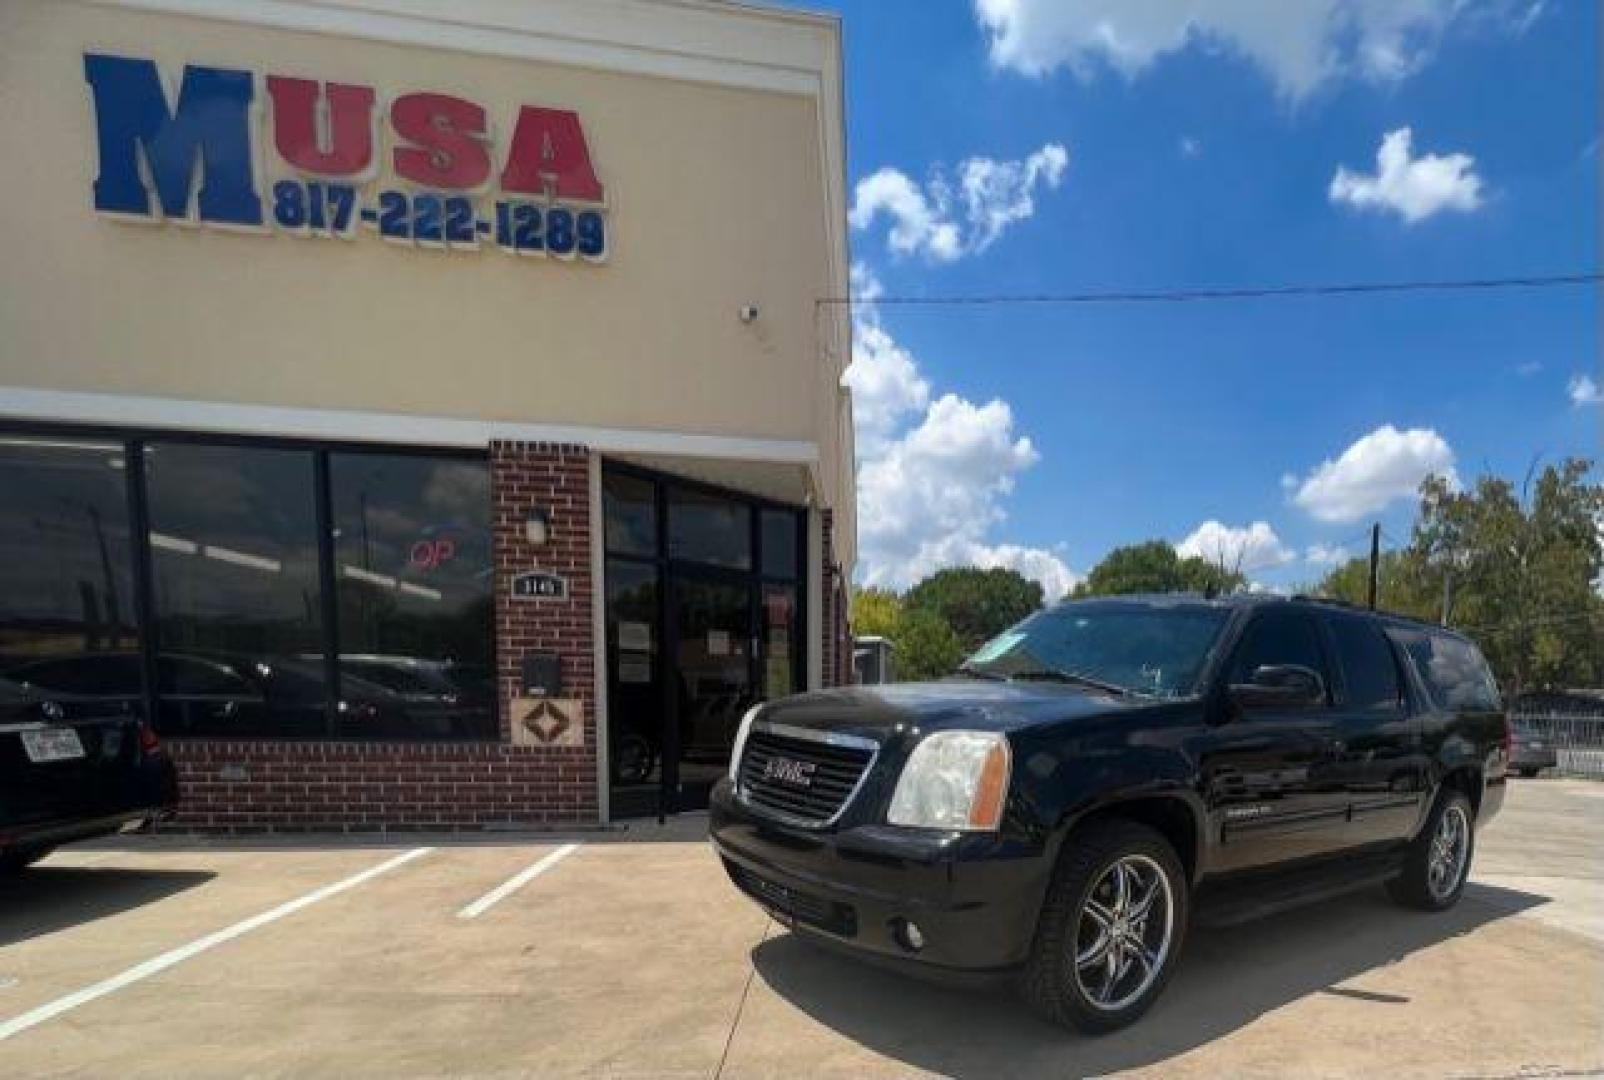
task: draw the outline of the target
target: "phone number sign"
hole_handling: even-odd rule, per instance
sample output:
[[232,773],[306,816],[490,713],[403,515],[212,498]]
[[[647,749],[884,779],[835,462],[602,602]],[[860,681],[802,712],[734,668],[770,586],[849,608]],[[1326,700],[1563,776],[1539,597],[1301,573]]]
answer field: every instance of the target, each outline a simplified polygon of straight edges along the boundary
[[301,236],[348,239],[366,229],[393,243],[443,250],[474,250],[490,245],[516,255],[602,261],[610,253],[605,188],[598,177],[579,115],[569,110],[520,104],[504,151],[498,153],[487,109],[472,100],[435,92],[403,93],[382,109],[374,87],[195,65],[185,66],[173,92],[151,59],[87,53],[83,68],[94,105],[99,162],[92,198],[97,211],[124,221],[196,224],[248,231],[281,231]]

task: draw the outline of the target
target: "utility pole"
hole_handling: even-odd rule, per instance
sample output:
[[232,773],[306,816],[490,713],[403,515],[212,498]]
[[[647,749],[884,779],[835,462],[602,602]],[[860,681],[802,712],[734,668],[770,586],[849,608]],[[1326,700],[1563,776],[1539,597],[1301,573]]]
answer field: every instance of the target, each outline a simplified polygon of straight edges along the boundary
[[1371,611],[1376,610],[1378,585],[1379,567],[1380,523],[1373,523],[1371,533],[1368,586],[1368,607]]

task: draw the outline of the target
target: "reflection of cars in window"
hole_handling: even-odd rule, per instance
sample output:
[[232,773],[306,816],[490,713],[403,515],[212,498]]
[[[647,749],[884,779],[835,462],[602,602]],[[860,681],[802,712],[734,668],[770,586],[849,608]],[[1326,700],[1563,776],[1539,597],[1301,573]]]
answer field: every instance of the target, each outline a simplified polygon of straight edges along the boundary
[[[140,825],[177,804],[176,771],[151,730],[134,711],[115,701],[71,691],[49,693],[21,682],[0,678],[0,874],[18,871],[65,843]],[[82,674],[81,664],[68,674]]]
[[1476,831],[1503,803],[1507,724],[1487,664],[1470,640],[1440,628],[1333,603],[1267,598],[1122,597],[1066,603],[1038,613],[984,646],[947,681],[826,690],[755,705],[740,722],[728,775],[713,791],[709,832],[728,873],[739,889],[805,935],[926,971],[1014,974],[1033,1005],[1052,1019],[1090,1030],[1107,1030],[1133,1021],[1163,989],[1193,917],[1230,922],[1359,885],[1383,882],[1400,902],[1434,911],[1456,904],[1470,867]]
[[[321,660],[301,657],[260,657],[199,653],[164,653],[157,657],[157,731],[174,735],[191,735],[311,737],[328,734],[328,693]],[[43,691],[73,693],[139,710],[144,695],[138,654],[122,653],[85,653],[22,664],[8,674],[20,684]],[[356,676],[343,676],[336,712],[341,735],[405,737],[417,731],[403,696]]]
[[495,733],[494,714],[494,679],[488,668],[442,660],[371,654],[341,655],[342,692],[345,678],[355,677],[397,695],[413,726],[414,733],[450,737],[493,737]]

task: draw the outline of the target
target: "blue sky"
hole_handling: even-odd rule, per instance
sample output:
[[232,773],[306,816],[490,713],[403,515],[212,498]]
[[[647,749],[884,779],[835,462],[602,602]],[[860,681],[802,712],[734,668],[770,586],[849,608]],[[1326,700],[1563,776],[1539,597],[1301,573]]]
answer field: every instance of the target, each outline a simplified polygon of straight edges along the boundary
[[[1097,0],[862,0],[840,4],[847,44],[849,184],[856,190],[851,234],[860,287],[899,297],[1499,276],[1588,271],[1599,268],[1598,5],[1587,0],[1301,0],[1235,4],[1221,23],[1189,22],[1172,8]],[[946,562],[1001,563],[1061,584],[1116,545],[1158,536],[1242,560],[1257,581],[1282,587],[1319,578],[1321,546],[1359,554],[1370,520],[1406,539],[1419,476],[1449,468],[1466,483],[1485,470],[1519,476],[1533,455],[1601,454],[1599,291],[1583,289],[1149,306],[866,308],[860,314],[855,382],[860,416],[861,579],[896,585]],[[1391,167],[1377,163],[1384,139],[1390,138]]]

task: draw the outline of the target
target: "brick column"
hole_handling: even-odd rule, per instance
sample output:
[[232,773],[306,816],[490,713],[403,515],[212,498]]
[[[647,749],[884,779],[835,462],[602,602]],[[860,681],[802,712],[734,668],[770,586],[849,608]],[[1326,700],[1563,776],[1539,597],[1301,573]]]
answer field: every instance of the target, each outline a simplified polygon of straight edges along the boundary
[[824,687],[847,685],[854,681],[848,607],[850,598],[849,588],[835,559],[833,510],[825,509],[820,511],[822,536],[820,573],[821,617],[821,680]]
[[[597,766],[596,712],[591,542],[589,453],[585,446],[493,441],[491,451],[497,658],[502,707],[502,737],[539,763],[530,782],[539,789],[537,802],[556,820],[596,820],[599,815],[596,786]],[[549,729],[535,736],[513,730],[515,708],[522,696],[522,662],[525,656],[538,653],[561,657],[564,700],[578,703],[579,723],[546,741]],[[559,574],[567,583],[566,599],[513,599],[512,578],[531,569]],[[526,519],[534,507],[549,512],[551,533],[546,543],[535,547],[526,538]]]

